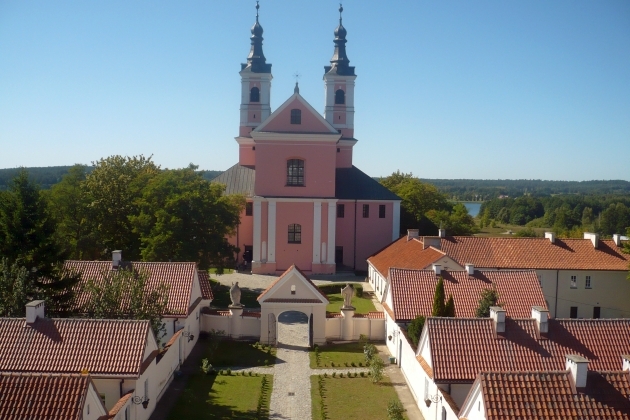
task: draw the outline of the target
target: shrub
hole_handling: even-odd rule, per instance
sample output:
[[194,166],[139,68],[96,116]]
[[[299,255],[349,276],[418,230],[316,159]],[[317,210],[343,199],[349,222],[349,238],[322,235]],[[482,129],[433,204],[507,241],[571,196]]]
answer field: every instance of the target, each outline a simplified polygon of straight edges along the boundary
[[342,374],[341,372],[339,376],[341,377],[339,378],[341,378],[345,377],[344,376],[343,372]]
[[365,377],[365,372],[361,372],[360,375],[361,377]]
[[359,367],[363,367],[363,362],[359,362],[358,366],[359,364]]
[[333,378],[337,377],[336,376],[336,372],[333,372],[332,375]]
[[350,378],[352,377],[352,375],[350,371],[347,372],[347,377]]
[[212,371],[212,366],[207,358],[203,358],[205,359],[202,359],[201,370],[203,373],[207,375],[208,374]]
[[324,373],[324,377],[327,378],[328,376],[328,374],[326,373]]
[[404,420],[403,413],[406,411],[400,401],[396,399],[389,402],[387,407],[388,417],[389,420]]
[[231,369],[229,368],[227,369],[226,370],[226,375],[229,376],[231,375]]
[[353,367],[357,367],[356,366],[355,362],[351,362],[351,366]]
[[252,374],[252,371],[249,371],[249,375],[251,378]]
[[413,320],[412,320],[407,329],[407,332],[414,346],[417,346],[420,337],[426,320],[424,316],[419,315]]
[[363,297],[363,286],[361,285],[355,285],[354,287],[355,291],[355,295],[358,297]]
[[370,371],[372,378],[372,383],[377,383],[381,381],[383,377],[384,363],[380,357],[374,356],[370,363]]
[[264,361],[264,365],[267,366],[269,365],[269,359],[265,359]]
[[345,367],[349,367],[349,366],[348,362],[344,362],[345,366]]
[[335,367],[335,366],[334,362],[331,362],[331,367]]
[[364,353],[365,359],[367,364],[369,364],[372,359],[378,352],[376,348],[373,344],[369,343],[364,346]]

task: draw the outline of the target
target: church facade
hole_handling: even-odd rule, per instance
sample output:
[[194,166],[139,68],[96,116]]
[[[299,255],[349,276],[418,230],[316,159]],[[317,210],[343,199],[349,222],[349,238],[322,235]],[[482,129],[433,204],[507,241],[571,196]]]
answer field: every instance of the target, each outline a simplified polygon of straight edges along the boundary
[[400,211],[400,198],[353,165],[353,149],[357,142],[354,136],[354,106],[355,68],[350,66],[346,51],[346,29],[342,26],[341,7],[339,24],[334,33],[334,54],[324,73],[325,97],[324,114],[319,114],[300,94],[297,82],[293,95],[272,113],[270,104],[272,73],[263,53],[263,30],[257,14],[255,23],[251,30],[251,49],[246,62],[241,65],[241,91],[240,124],[238,137],[239,161],[214,180],[226,185],[226,194],[244,194],[248,200],[236,235],[229,240],[240,249],[238,261],[251,261],[252,272],[275,274],[295,265],[307,273],[334,273],[340,269],[367,270],[366,258],[399,237]]

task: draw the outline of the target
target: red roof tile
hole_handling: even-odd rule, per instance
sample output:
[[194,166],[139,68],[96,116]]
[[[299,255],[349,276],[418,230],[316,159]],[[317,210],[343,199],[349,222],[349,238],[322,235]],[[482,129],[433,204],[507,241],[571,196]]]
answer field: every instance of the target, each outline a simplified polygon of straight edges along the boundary
[[[123,267],[135,270],[145,270],[148,274],[147,287],[151,290],[163,283],[168,287],[168,306],[166,315],[188,317],[192,288],[196,266],[195,262],[123,262]],[[104,274],[112,272],[112,261],[65,261],[64,268],[83,273],[82,278],[85,283],[89,279],[100,280]],[[83,305],[88,298],[88,294],[78,295],[78,305]]]
[[151,331],[149,321],[131,320],[52,319],[39,318],[32,324],[26,324],[24,318],[0,318],[0,371],[13,372],[79,373],[86,369],[93,376],[137,377],[140,373],[148,335]]
[[630,319],[601,319],[595,320],[549,319],[549,331],[546,337],[540,337],[534,319],[506,319],[506,333],[497,336],[492,318],[434,318],[427,318],[426,326],[428,330],[431,355],[431,361],[436,383],[473,382],[478,373],[485,371],[520,371],[565,370],[565,355],[570,354],[580,355],[589,360],[589,369],[601,371],[606,370],[619,370],[622,364],[621,355],[630,353]]
[[122,396],[116,404],[110,410],[108,414],[108,418],[112,418],[116,416],[120,410],[124,408],[125,407],[132,396],[133,395],[133,391],[129,391],[129,392]]
[[[318,294],[322,296],[327,302],[328,300],[325,294],[321,292],[319,288],[315,285],[305,273],[296,266],[293,265],[287,269],[282,275],[275,280],[257,297],[258,302],[264,296],[282,279],[290,272],[295,268],[304,278],[315,290]],[[268,299],[267,302],[272,301]]]
[[595,419],[624,420],[630,419],[630,372],[597,372],[589,371],[587,375],[587,387],[574,389],[568,371],[539,371],[537,372],[484,372],[479,375],[479,380],[483,394],[487,420],[540,419]]
[[531,269],[567,269],[590,270],[618,270],[627,271],[630,263],[630,254],[626,254],[610,240],[599,240],[598,249],[594,248],[592,242],[588,239],[558,239],[552,244],[549,239],[539,238],[507,238],[485,237],[469,237],[457,236],[441,238],[441,250],[461,264],[471,263],[477,267],[496,268]]
[[424,245],[417,237],[409,240],[405,235],[378,253],[368,258],[368,262],[378,270],[383,277],[387,277],[389,268],[393,267],[397,267],[413,269],[424,269],[441,259],[446,254],[431,247],[424,249]]
[[474,275],[468,275],[466,271],[442,271],[440,276],[436,276],[433,270],[409,270],[392,268],[389,275],[394,315],[396,321],[409,321],[419,315],[430,316],[432,311],[434,293],[439,277],[444,279],[445,296],[453,295],[457,317],[474,317],[479,302],[481,290],[495,287],[507,316],[515,318],[530,318],[532,306],[547,306],[535,271],[511,271],[507,270],[495,271],[475,271]]
[[[40,419],[61,420],[79,420],[83,418],[83,409],[86,397],[91,381],[88,375],[66,375],[32,374],[0,373],[0,419],[7,420]],[[101,412],[106,412],[103,406]]]
[[212,289],[210,279],[208,272],[203,270],[198,270],[198,277],[202,294],[202,298],[205,300],[213,300],[214,298]]

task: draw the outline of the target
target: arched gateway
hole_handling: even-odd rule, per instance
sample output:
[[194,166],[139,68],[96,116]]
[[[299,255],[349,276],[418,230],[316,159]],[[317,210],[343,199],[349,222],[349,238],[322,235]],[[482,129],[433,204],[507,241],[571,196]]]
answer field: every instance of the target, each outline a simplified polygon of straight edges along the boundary
[[261,331],[260,342],[273,345],[277,345],[278,335],[278,320],[281,314],[288,311],[300,312],[308,317],[309,331],[309,345],[325,343],[326,315],[326,307],[329,302],[327,298],[311,281],[306,275],[293,265],[267,288],[258,298],[261,308]]

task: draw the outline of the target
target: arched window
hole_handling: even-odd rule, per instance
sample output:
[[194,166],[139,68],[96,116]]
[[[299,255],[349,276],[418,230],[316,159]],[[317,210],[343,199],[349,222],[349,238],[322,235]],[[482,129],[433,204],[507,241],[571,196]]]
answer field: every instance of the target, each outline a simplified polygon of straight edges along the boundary
[[260,91],[258,87],[252,87],[250,91],[250,102],[260,102]]
[[345,104],[345,93],[342,89],[338,89],[335,93],[335,104]]
[[290,224],[288,227],[288,243],[296,244],[300,244],[301,242],[301,225],[299,224]]
[[304,160],[298,159],[289,159],[287,162],[287,186],[304,186]]
[[301,124],[301,110],[299,109],[292,109],[291,112],[291,124]]

